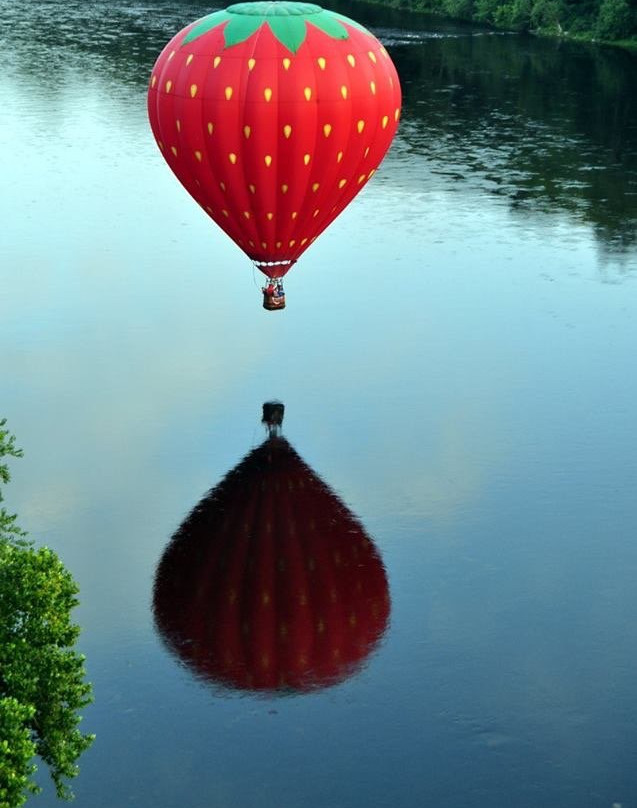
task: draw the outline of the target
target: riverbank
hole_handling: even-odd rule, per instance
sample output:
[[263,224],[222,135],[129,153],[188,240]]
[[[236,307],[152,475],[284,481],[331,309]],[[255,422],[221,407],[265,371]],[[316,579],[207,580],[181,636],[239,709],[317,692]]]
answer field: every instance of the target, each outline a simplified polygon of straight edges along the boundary
[[478,23],[496,30],[505,30],[529,33],[536,35],[625,48],[637,51],[637,12],[633,11],[626,0],[590,0],[586,3],[571,3],[565,0],[480,0],[379,0],[381,5],[407,11],[436,17],[440,19]]

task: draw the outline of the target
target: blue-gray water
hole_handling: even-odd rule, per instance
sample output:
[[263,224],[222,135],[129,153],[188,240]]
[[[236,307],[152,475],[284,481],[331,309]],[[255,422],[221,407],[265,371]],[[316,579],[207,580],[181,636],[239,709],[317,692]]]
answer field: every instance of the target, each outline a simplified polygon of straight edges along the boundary
[[[81,585],[81,642],[96,695],[82,726],[97,735],[74,785],[78,808],[402,808],[429,805],[445,808],[637,807],[637,686],[637,524],[636,349],[637,343],[637,59],[623,52],[489,32],[350,5],[339,8],[369,26],[386,43],[401,75],[406,105],[397,141],[376,177],[288,275],[286,312],[265,313],[250,263],[188,198],[164,164],[146,124],[145,95],[148,70],[168,37],[209,8],[200,4],[0,1],[4,46],[0,85],[1,159],[0,409],[26,455],[14,463],[6,503],[34,539],[56,549]],[[191,509],[262,439],[261,403],[276,396],[287,405],[283,432],[296,450],[360,519],[385,564],[392,604],[389,628],[360,671],[332,687],[280,698],[242,694],[202,680],[171,654],[154,629],[152,583],[165,546]],[[53,805],[50,787],[32,804]]]

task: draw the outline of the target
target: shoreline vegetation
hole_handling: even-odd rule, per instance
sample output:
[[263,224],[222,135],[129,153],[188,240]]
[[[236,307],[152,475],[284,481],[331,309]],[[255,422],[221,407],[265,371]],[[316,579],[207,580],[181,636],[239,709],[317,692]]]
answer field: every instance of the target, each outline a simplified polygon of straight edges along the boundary
[[95,736],[83,734],[79,728],[80,710],[92,702],[92,685],[85,680],[84,657],[74,649],[80,630],[71,620],[71,612],[78,604],[78,586],[57,555],[47,547],[36,547],[17,524],[16,517],[3,507],[3,485],[10,481],[9,467],[4,458],[20,458],[23,452],[15,447],[15,437],[5,428],[6,420],[0,417],[0,808],[20,808],[29,797],[42,791],[34,778],[37,769],[36,760],[47,765],[58,798],[69,800],[74,796],[68,781],[78,775],[77,759],[93,742]]
[[479,23],[501,30],[508,30],[623,47],[637,50],[637,0],[379,0],[382,5],[402,10],[428,14],[442,18]]

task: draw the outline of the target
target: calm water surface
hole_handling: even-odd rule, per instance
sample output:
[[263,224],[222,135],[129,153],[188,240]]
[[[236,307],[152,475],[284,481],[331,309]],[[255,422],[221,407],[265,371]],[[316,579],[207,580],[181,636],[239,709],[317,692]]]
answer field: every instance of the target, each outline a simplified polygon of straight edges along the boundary
[[[82,726],[98,735],[75,785],[78,808],[357,808],[434,805],[443,808],[636,807],[637,666],[637,441],[635,428],[637,317],[637,60],[627,53],[448,25],[344,3],[338,8],[371,27],[390,49],[403,83],[406,107],[398,138],[376,178],[301,260],[287,282],[288,307],[282,315],[264,312],[250,263],[184,194],[164,164],[146,125],[145,94],[148,73],[159,50],[176,30],[210,9],[195,2],[0,2],[3,48],[1,127],[0,409],[26,453],[13,467],[7,502],[33,536],[55,548],[81,584],[81,646],[96,695]],[[351,665],[336,672],[306,658],[304,681],[280,694],[255,690],[164,640],[153,615],[153,585],[167,546],[192,509],[265,438],[260,405],[275,396],[287,405],[283,432],[295,454],[291,491],[268,495],[285,540],[292,522],[306,531],[325,514],[357,535],[366,559],[359,568],[367,605],[384,603]],[[316,514],[294,493],[300,469],[332,487]],[[196,549],[183,560],[193,591],[206,594],[215,566]],[[320,547],[298,567],[331,576]],[[234,569],[221,577],[249,592],[261,582]],[[236,474],[248,502],[258,502],[244,467]],[[253,517],[234,492],[238,523]],[[326,583],[311,603],[317,627]],[[170,600],[178,616],[186,609],[183,589]],[[202,595],[190,620],[207,619]],[[325,649],[337,647],[332,620]],[[50,789],[33,803],[54,804]]]

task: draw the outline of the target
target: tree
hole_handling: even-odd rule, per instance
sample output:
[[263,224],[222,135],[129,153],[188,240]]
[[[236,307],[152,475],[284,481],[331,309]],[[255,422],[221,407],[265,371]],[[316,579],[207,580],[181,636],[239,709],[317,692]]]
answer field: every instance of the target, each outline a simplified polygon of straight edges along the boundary
[[595,34],[597,38],[605,40],[615,40],[629,37],[633,32],[633,14],[627,0],[603,0],[599,12],[595,27]]
[[527,30],[530,24],[532,5],[532,0],[511,0],[507,3],[500,0],[477,0],[474,17],[479,21],[505,28],[511,27],[520,30]]
[[[92,687],[85,680],[84,657],[73,650],[80,630],[71,622],[70,613],[77,603],[78,588],[71,575],[53,551],[46,547],[35,548],[17,525],[15,517],[0,506],[0,808],[16,808],[25,802],[28,795],[39,790],[32,778],[36,768],[33,759],[36,754],[47,764],[58,796],[67,800],[73,795],[66,781],[78,774],[76,761],[93,740],[93,736],[82,734],[77,727],[81,719],[77,711],[90,703]],[[0,457],[20,457],[13,438],[4,427],[5,421],[0,419]],[[0,484],[10,481],[7,464],[0,463]]]
[[560,0],[535,0],[531,13],[531,24],[538,29],[544,29],[550,31],[562,32],[560,21],[564,10]]
[[473,0],[445,0],[444,7],[446,13],[455,18],[465,18],[470,19],[473,11]]

